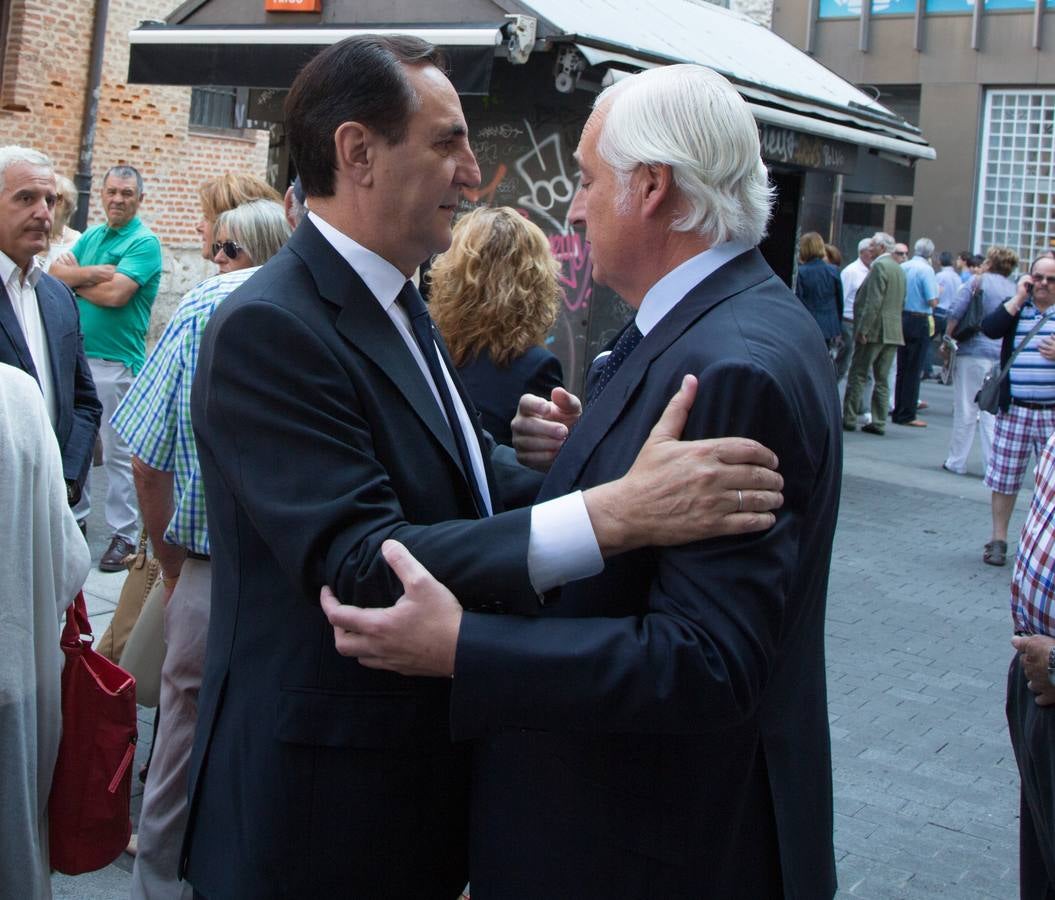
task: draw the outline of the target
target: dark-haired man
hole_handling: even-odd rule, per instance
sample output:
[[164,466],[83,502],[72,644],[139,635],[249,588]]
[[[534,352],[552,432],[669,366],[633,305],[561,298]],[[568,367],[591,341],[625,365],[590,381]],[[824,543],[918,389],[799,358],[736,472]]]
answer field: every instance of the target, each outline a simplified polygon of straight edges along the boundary
[[[384,539],[397,536],[471,608],[536,614],[548,589],[600,570],[603,558],[644,544],[681,543],[695,535],[739,533],[768,527],[779,483],[772,454],[752,441],[682,443],[666,420],[623,478],[531,508],[500,510],[532,501],[540,481],[485,437],[409,276],[430,254],[447,248],[462,188],[476,187],[480,177],[458,98],[433,47],[417,39],[362,36],[333,45],[304,67],[285,104],[287,134],[310,211],[285,248],[220,306],[206,330],[192,397],[192,413],[208,508],[213,575],[212,610],[190,783],[190,817],[185,845],[187,878],[204,897],[331,896],[452,900],[466,882],[469,752],[449,738],[450,681],[374,672],[338,655],[317,599],[324,583],[357,606],[390,606],[402,591],[379,551]],[[692,384],[673,402],[675,420],[691,405]],[[716,466],[716,457],[751,465]]]
[[[88,230],[67,253],[54,262],[50,272],[75,291],[79,306],[86,353],[103,411],[100,433],[107,483],[105,518],[112,537],[98,567],[105,572],[122,571],[125,556],[134,551],[138,513],[129,447],[108,422],[146,360],[146,337],[152,306],[158,291],[162,266],[161,245],[157,237],[136,215],[145,196],[142,177],[132,165],[112,166],[104,178],[100,197],[107,221]],[[90,478],[74,513],[82,523],[90,512]]]

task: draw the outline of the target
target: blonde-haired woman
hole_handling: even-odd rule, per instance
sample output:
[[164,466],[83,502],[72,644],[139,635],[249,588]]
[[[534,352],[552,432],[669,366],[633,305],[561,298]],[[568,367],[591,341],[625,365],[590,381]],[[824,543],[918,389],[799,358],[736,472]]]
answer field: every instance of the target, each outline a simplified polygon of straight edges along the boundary
[[78,202],[78,192],[74,182],[65,176],[56,174],[56,201],[52,218],[52,226],[47,254],[40,260],[42,268],[46,271],[50,269],[52,262],[65,252],[71,249],[81,235],[80,231],[70,228],[68,224],[77,208]]
[[449,349],[453,361],[468,392],[480,412],[482,425],[500,443],[511,444],[511,423],[521,394],[531,393],[548,398],[554,387],[562,386],[563,374],[559,360],[542,346],[546,334],[556,320],[561,296],[558,276],[560,268],[541,229],[509,207],[477,208],[456,222],[450,249],[435,259],[428,277],[430,284],[430,312]]
[[838,270],[826,260],[825,243],[818,232],[809,232],[802,235],[799,242],[799,263],[796,276],[795,293],[815,319],[833,356],[842,343],[843,290]]

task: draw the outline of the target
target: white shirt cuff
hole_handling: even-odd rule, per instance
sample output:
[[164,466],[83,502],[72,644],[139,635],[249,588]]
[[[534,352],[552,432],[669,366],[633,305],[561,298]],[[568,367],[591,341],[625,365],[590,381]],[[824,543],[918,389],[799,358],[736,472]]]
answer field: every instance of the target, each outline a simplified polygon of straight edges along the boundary
[[567,582],[596,574],[603,570],[603,561],[581,491],[577,491],[568,495],[533,506],[531,512],[531,524],[527,560],[529,577],[536,592],[540,595]]

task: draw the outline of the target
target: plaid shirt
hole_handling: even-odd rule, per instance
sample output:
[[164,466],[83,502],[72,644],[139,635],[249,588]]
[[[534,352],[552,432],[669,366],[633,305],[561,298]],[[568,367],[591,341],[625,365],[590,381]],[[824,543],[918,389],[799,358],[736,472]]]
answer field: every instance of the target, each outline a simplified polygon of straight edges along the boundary
[[166,531],[165,540],[201,554],[210,554],[204,496],[191,421],[191,389],[202,336],[207,323],[217,306],[256,271],[255,267],[216,276],[201,283],[185,295],[146,363],[109,421],[112,426],[125,440],[134,454],[152,468],[174,473],[175,511]]
[[1015,631],[1055,637],[1055,612],[1052,607],[1055,600],[1055,433],[1048,440],[1038,462],[1036,473],[1036,486],[1028,514],[1020,538],[1011,587],[1011,606]]

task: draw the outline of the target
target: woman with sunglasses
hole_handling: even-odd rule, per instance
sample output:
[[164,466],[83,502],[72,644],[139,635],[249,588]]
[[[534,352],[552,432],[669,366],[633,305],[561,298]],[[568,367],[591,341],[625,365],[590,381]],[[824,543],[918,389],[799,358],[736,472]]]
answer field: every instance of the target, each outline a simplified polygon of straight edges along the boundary
[[952,371],[952,381],[954,396],[952,429],[948,454],[942,468],[952,473],[962,475],[967,472],[967,460],[977,429],[981,434],[983,471],[987,468],[993,441],[995,416],[980,409],[974,401],[985,375],[1000,358],[1000,341],[979,332],[963,338],[955,335],[956,329],[966,313],[973,294],[981,289],[983,316],[989,315],[1017,291],[1015,282],[1009,277],[1019,264],[1018,255],[1008,247],[994,246],[988,250],[982,273],[961,284],[954,297],[945,303],[948,311],[945,334],[957,339],[957,349]]
[[291,232],[281,203],[270,200],[258,199],[243,204],[220,214],[216,220],[213,231],[215,239],[211,247],[214,261],[222,274],[260,265],[276,253],[289,237]]
[[1007,361],[1037,323],[1037,316],[1047,316],[1047,320],[1017,356],[1001,386],[1000,408],[996,416],[993,445],[984,483],[992,492],[992,538],[985,546],[983,562],[1001,567],[1006,562],[1008,525],[1031,452],[1038,457],[1055,429],[1055,260],[1046,254],[1032,262],[1029,274],[1020,278],[1016,292],[982,321],[982,331],[991,338],[1002,338],[1001,366]]

